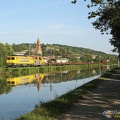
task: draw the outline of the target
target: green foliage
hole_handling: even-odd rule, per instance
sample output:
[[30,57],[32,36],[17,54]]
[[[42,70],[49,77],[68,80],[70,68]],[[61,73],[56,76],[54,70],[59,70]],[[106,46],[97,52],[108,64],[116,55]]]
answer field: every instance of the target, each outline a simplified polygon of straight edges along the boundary
[[73,0],[70,2],[75,4],[77,1],[78,0]]
[[6,54],[8,55],[12,55],[14,52],[13,48],[11,47],[12,46],[7,43],[5,43]]
[[[92,18],[98,18],[92,23],[94,27],[94,28],[100,30],[100,31],[103,35],[104,33],[108,34],[111,34],[112,36],[110,40],[111,45],[115,46],[114,47],[113,52],[118,52],[119,54],[119,58],[120,56],[120,33],[119,35],[120,31],[120,0],[91,0],[91,4],[86,5],[88,6],[86,7],[91,8],[95,7],[96,9],[94,12],[92,9],[92,11],[88,13],[88,17],[89,19]],[[78,1],[74,0],[72,2],[72,3],[76,3]],[[83,0],[85,1],[87,0]]]
[[6,56],[11,55],[13,54],[13,50],[11,46],[7,43],[5,45],[2,43],[0,43],[0,66],[4,66],[6,62],[5,62],[6,60]]
[[[79,47],[70,46],[57,44],[48,44],[44,45],[46,44],[41,44],[42,52],[43,54],[41,55],[46,56],[55,56],[64,58],[68,58],[69,60],[69,62],[88,62],[92,61],[92,55],[96,55],[101,57],[103,60],[109,57],[110,55],[100,51],[96,51],[91,49]],[[35,44],[21,43],[23,44],[13,44],[12,46],[15,52],[22,50],[22,51],[24,50],[28,50],[29,46],[30,46],[31,49],[35,49]],[[30,53],[28,52],[27,51],[25,55],[27,55]],[[31,50],[30,54],[33,54]],[[114,58],[118,56],[116,56],[112,55],[114,56]],[[52,62],[51,60],[48,62]],[[94,60],[97,61],[99,60]]]
[[[87,55],[85,54],[91,55],[89,54],[103,55],[104,55],[105,57],[106,53],[100,51],[96,51],[91,49],[79,47],[70,46],[57,44],[53,44],[52,46],[55,50],[56,48],[59,49],[61,51],[63,51],[63,54],[67,53],[65,54],[67,55],[76,54]],[[64,50],[62,50],[62,49],[63,49]]]
[[34,46],[35,48],[34,44],[25,43],[19,44],[17,44],[13,43],[12,45],[12,49],[13,48],[15,52],[19,52],[24,50],[28,50],[30,45],[32,48]]
[[94,23],[93,21],[93,25],[96,29],[100,30],[100,31],[103,35],[104,33],[108,34],[111,34],[112,36],[112,38],[110,40],[111,45],[115,46],[114,47],[113,51],[116,52],[118,52],[120,55],[120,33],[119,35],[120,31],[120,1],[118,0],[104,0],[106,1],[99,0],[99,3],[98,0],[93,0],[93,2],[91,6],[92,7],[98,5],[99,5],[99,6],[95,12],[93,12],[93,11],[89,13],[89,17],[88,18],[98,17]]
[[[69,62],[88,62],[92,61],[92,57],[90,56],[94,55],[101,56],[101,57],[103,60],[109,57],[110,56],[111,56],[112,59],[110,60],[114,59],[114,62],[117,56],[113,55],[111,55],[105,53],[100,51],[96,51],[91,49],[79,47],[70,46],[57,44],[51,44],[53,45],[48,44],[44,45],[46,44],[41,44],[43,56],[55,56],[64,58],[68,58],[69,60]],[[0,66],[5,66],[6,62],[6,57],[9,55],[13,55],[15,50],[15,52],[26,50],[30,49],[29,48],[29,47],[32,49],[30,50],[35,49],[35,44],[21,43],[23,44],[12,44],[12,46],[7,43],[5,43],[5,45],[1,43],[0,44]],[[25,52],[27,53],[24,55],[28,55],[29,53],[29,52]],[[31,50],[30,52],[31,53],[29,54],[33,54]],[[51,62],[50,60],[49,62]]]

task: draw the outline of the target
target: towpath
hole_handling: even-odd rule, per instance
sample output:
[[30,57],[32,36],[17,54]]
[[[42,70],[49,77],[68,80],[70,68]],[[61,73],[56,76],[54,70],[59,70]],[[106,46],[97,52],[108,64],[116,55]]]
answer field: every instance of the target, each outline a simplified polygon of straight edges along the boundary
[[82,100],[81,100],[72,107],[71,108],[67,113],[65,113],[55,120],[110,120],[115,120],[119,119],[120,120],[120,116],[119,114],[119,118],[114,118],[116,117],[111,118],[107,118],[107,117],[103,115],[103,112],[107,110],[114,111],[114,113],[117,109],[120,113],[120,70],[116,70],[116,71],[113,75],[108,78],[104,78],[105,80],[98,85],[98,87],[91,91],[87,91],[89,92],[85,95],[84,95]]

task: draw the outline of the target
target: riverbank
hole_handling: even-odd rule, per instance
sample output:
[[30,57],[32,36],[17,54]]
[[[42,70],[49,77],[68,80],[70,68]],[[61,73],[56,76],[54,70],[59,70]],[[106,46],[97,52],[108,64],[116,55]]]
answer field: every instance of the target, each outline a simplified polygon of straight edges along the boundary
[[99,68],[103,65],[101,64],[85,64],[81,65],[70,65],[56,66],[47,66],[33,67],[14,67],[16,68],[12,67],[7,67],[9,68],[5,67],[0,67],[0,75],[13,75],[17,76],[21,75],[25,75],[37,73],[47,73],[59,71],[74,70],[81,69],[85,69],[83,68],[88,69],[92,69],[97,67]]
[[[118,105],[117,103],[119,103],[119,99],[118,98],[120,98],[119,94],[117,93],[118,92],[120,91],[119,89],[120,89],[120,86],[119,86],[119,77],[120,77],[119,74],[118,75],[117,74],[115,74],[115,71],[118,71],[119,72],[118,70],[114,70],[114,71],[112,71],[104,75],[104,76],[102,76],[101,77],[96,79],[97,79],[92,81],[92,82],[86,84],[87,84],[77,89],[75,89],[74,91],[72,91],[60,97],[55,99],[55,100],[49,102],[49,101],[47,103],[42,103],[40,105],[36,106],[35,110],[27,114],[26,114],[20,117],[19,120],[80,120],[82,119],[85,120],[85,119],[91,120],[91,119],[100,120],[100,118],[97,117],[100,117],[98,116],[96,111],[98,110],[99,111],[99,115],[103,117],[103,119],[101,119],[101,120],[104,120],[106,117],[103,116],[102,114],[104,112],[104,110],[107,110],[109,108],[108,106],[107,103],[109,99],[111,98],[111,99],[115,99],[113,97],[117,97],[118,100],[116,100],[112,102],[112,100],[109,101],[111,102],[111,106],[114,106],[112,105],[113,103],[116,103]],[[118,78],[117,80],[112,79],[112,77],[115,77],[116,78],[116,75],[117,75]],[[103,100],[105,100],[105,101],[100,101],[102,99],[102,95],[105,95],[105,96],[103,96]],[[95,91],[99,91],[100,93],[99,94],[98,93],[94,93]],[[98,96],[96,96],[95,97],[90,95],[98,95]],[[99,109],[99,107],[101,108],[104,108],[104,109]],[[95,103],[95,101],[97,102],[98,101],[98,103]],[[93,109],[93,112],[90,110]],[[86,107],[86,109],[82,107]],[[92,118],[90,118],[90,116],[92,116]],[[102,90],[102,93],[101,93],[101,90]],[[102,95],[99,95],[101,93]],[[111,94],[108,94],[108,93],[111,93]],[[115,93],[112,95],[112,93]],[[108,97],[108,98],[105,98],[105,97]],[[102,105],[100,105],[100,102]],[[94,108],[96,108],[94,111]],[[96,117],[99,119],[96,119]],[[107,94],[108,96],[106,96]],[[112,95],[111,97],[110,95]],[[95,98],[95,100],[93,98]],[[92,108],[92,106],[94,107]],[[92,115],[94,115],[93,117]],[[116,93],[116,96],[115,96]],[[65,113],[65,114],[62,114]]]
[[[83,100],[80,99],[80,100],[71,107],[69,111],[64,114],[60,115],[56,120],[107,120],[109,119],[107,118],[112,116],[112,120],[120,119],[120,67],[119,69],[111,71],[113,73],[109,73],[102,76],[98,79],[103,79],[104,81],[99,83],[99,84],[96,88],[91,91],[89,91],[83,96]],[[106,111],[109,110],[112,112],[115,112],[115,114],[109,114],[108,116],[108,112],[105,117],[105,111]],[[117,114],[116,111],[119,111],[119,114]],[[103,113],[104,111],[104,115]]]

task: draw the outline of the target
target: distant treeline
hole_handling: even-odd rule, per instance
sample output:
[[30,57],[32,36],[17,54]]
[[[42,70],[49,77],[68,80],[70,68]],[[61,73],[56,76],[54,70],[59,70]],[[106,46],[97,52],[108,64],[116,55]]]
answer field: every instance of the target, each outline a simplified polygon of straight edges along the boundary
[[[42,55],[45,56],[57,56],[61,57],[65,58],[64,57],[69,59],[69,61],[74,62],[88,62],[92,61],[97,62],[101,60],[105,60],[108,59],[108,60],[110,59],[112,63],[116,62],[117,60],[117,56],[115,55],[106,54],[106,53],[99,51],[97,51],[90,49],[79,47],[70,46],[57,44],[41,44],[42,51]],[[28,43],[16,44],[14,43],[11,45],[7,43],[3,44],[4,43],[0,43],[0,66],[5,66],[6,56],[10,55],[14,55],[14,52],[20,52],[24,50],[28,51],[25,53],[26,55],[30,54],[32,55],[35,54],[31,51],[33,51],[34,48],[35,50],[36,43]],[[94,59],[93,60],[92,55],[97,55],[96,59]]]

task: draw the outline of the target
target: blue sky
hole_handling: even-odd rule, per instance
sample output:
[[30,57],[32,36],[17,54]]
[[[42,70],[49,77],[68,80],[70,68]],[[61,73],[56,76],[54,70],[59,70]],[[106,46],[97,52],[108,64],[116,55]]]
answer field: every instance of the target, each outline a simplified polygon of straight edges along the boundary
[[101,35],[99,31],[94,29],[91,23],[91,22],[95,20],[88,20],[87,18],[89,10],[86,6],[88,2],[84,2],[84,0],[78,0],[77,4],[71,4],[71,0],[0,0],[0,42],[5,43],[13,44],[13,43],[17,44],[22,43],[35,43],[39,37],[41,43],[48,44],[58,44],[74,46],[93,49],[93,50],[102,51],[109,54],[116,54],[110,51],[114,47],[110,45],[109,40],[110,36],[106,35]]

